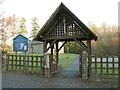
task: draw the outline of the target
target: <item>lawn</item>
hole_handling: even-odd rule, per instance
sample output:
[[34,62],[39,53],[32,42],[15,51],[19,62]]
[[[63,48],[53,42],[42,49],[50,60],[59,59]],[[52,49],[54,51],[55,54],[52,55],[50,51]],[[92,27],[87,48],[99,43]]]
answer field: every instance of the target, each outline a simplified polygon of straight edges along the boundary
[[[60,65],[61,63],[62,67],[62,68],[66,68],[70,66],[72,63],[74,59],[77,55],[78,54],[67,53],[69,54],[65,53],[60,53],[59,56],[59,61],[58,61]],[[43,55],[37,54],[30,54],[29,55],[37,56],[41,56]]]
[[59,54],[59,64],[61,64],[63,68],[67,68],[68,67],[72,64],[74,59],[77,55],[78,54],[74,54],[68,53],[69,54],[65,53],[62,53],[64,54]]
[[[77,55],[78,54],[74,54],[68,53],[69,54],[63,53],[61,54],[59,54],[59,64],[62,65],[62,68],[66,68],[70,66],[72,63],[74,59]],[[26,55],[33,56],[44,56],[41,54],[28,54]],[[33,66],[36,68],[36,57],[34,57],[33,60]],[[13,58],[14,60],[13,61],[14,67],[12,68],[15,68],[16,66],[16,57]],[[30,60],[29,65],[30,66],[31,66],[32,64],[31,60],[32,62],[32,58],[29,58],[29,62]],[[17,64],[19,65],[20,64],[19,60],[19,56],[17,59]],[[21,65],[23,65],[23,62],[24,58],[22,57],[21,61]],[[40,67],[40,63],[38,63],[38,67]],[[10,64],[12,64],[12,61],[9,61]],[[12,58],[11,56],[10,59],[12,59]],[[19,70],[19,66],[17,66],[18,67]],[[23,68],[23,67],[24,66],[20,67]],[[20,54],[23,55],[25,54]],[[30,68],[29,66],[29,70]],[[19,55],[19,54],[18,53],[18,55]],[[40,58],[39,59],[40,61]],[[16,68],[16,69],[17,69],[17,68]]]

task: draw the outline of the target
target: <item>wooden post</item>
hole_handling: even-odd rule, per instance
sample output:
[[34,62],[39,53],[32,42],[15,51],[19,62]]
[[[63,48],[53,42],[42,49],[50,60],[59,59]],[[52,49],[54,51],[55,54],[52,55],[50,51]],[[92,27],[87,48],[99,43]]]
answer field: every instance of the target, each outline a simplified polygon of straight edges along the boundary
[[[43,68],[42,72],[43,71],[42,73],[44,76],[45,72],[45,64],[46,64],[45,60],[45,56],[44,55],[43,64]],[[47,43],[46,39],[44,42],[44,53],[46,53]]]
[[59,60],[58,62],[59,56],[58,51],[59,53],[58,47],[58,43],[60,42],[56,42],[56,67],[58,70],[58,66]]
[[49,67],[50,65],[49,69],[49,76],[51,76],[52,68],[51,69],[52,66],[51,65],[53,65],[53,53],[54,43],[52,47],[51,45],[52,43],[50,41],[51,51],[51,55],[49,55]]
[[47,45],[47,41],[45,39],[44,44],[44,53],[46,53],[45,50],[46,52]]
[[43,61],[42,60],[42,55],[40,58],[40,70],[41,76],[44,72],[43,71],[43,66],[42,65]]
[[7,54],[7,58],[6,67],[6,71],[8,71],[9,63],[9,54]]
[[16,56],[15,65],[16,63],[15,68],[17,71],[17,50],[16,52]]
[[[51,51],[51,55],[53,56],[53,50],[54,46],[55,45],[51,46],[52,43],[50,41]],[[53,58],[54,57],[52,57],[52,58]]]
[[21,57],[21,55],[19,55],[19,63],[20,67],[19,65],[20,69],[21,70],[22,70],[21,67],[22,67],[21,62],[22,62]]
[[87,40],[87,44],[88,52],[88,78],[90,78],[91,72],[92,71],[91,68],[92,57],[91,48],[91,41],[89,40]]
[[13,54],[12,56],[12,71],[13,69],[13,60],[14,62]]
[[36,72],[40,72],[38,70],[38,56],[36,56],[36,70],[37,68]]
[[80,54],[79,59],[79,68],[80,74],[80,78],[82,78],[82,54]]

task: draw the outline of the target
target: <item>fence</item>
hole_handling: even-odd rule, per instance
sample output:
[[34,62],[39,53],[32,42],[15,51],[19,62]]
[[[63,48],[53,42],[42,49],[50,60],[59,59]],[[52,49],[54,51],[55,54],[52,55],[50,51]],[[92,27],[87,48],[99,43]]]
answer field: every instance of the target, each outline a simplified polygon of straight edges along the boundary
[[50,75],[51,75],[57,72],[57,64],[56,59],[56,55],[50,55],[50,63],[49,61],[50,69]]
[[97,74],[101,75],[114,76],[112,77],[117,76],[118,78],[118,73],[119,75],[118,70],[119,67],[118,62],[118,57],[116,56],[112,56],[102,57],[98,57],[92,56],[92,65],[91,63],[92,70],[92,74]]
[[[41,75],[44,71],[44,64],[43,60],[44,60],[43,56],[38,56],[28,55],[24,56],[26,55],[8,55],[8,59],[7,63],[6,70],[16,70],[30,72],[41,73]],[[26,62],[24,62],[24,60],[26,57]]]
[[6,69],[8,57],[8,54],[7,53],[3,53],[2,55],[1,53],[2,61],[2,71],[5,71]]

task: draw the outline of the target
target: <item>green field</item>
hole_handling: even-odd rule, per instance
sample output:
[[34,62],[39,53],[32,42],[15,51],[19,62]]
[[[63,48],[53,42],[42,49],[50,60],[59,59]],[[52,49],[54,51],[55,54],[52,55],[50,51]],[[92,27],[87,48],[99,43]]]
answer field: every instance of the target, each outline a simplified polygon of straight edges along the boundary
[[74,59],[77,55],[78,54],[74,54],[68,53],[70,54],[63,53],[65,54],[59,54],[59,64],[61,64],[63,68],[65,68],[69,67],[72,63]]
[[[59,54],[59,62],[58,60],[59,65],[62,65],[62,68],[66,68],[70,66],[72,63],[74,59],[77,55],[78,54],[73,54],[67,53],[69,54],[63,53],[61,54]],[[42,54],[27,54],[27,55],[31,56],[44,56]],[[14,68],[16,69],[18,68],[15,68],[16,64],[16,57],[15,56],[13,57],[14,61],[13,59]],[[36,66],[36,58],[34,57],[33,60],[33,66],[37,67]],[[30,60],[29,64],[31,67],[32,63],[31,60],[33,59],[31,58],[29,58],[29,62]],[[20,64],[19,60],[19,56],[17,59],[17,64],[19,65]],[[21,65],[23,65],[24,56],[23,58],[22,56]],[[12,64],[12,61],[9,61],[9,64]],[[40,67],[40,63],[38,63],[38,67]],[[17,54],[20,55],[25,55],[23,54]],[[12,57],[9,58],[12,59]],[[22,66],[21,68],[23,68]],[[39,60],[40,60],[40,59],[39,58]],[[18,65],[18,67],[19,67],[19,66]],[[29,67],[29,69],[30,69],[30,68]]]

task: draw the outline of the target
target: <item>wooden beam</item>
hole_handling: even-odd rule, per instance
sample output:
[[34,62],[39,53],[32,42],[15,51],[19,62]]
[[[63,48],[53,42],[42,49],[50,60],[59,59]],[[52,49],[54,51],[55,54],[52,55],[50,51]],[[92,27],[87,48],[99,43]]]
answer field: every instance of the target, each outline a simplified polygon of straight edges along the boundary
[[78,21],[79,23],[78,19],[77,22],[73,19],[74,18],[69,18],[71,17],[67,14],[66,13],[67,18],[68,18],[74,23],[81,29],[81,32],[87,36],[88,36],[88,34],[83,28],[83,27],[79,26],[82,24],[77,23]]
[[80,41],[87,49],[87,46],[80,40]]
[[59,61],[58,62],[58,57],[59,53],[58,55],[59,51],[58,48],[58,43],[60,42],[56,42],[56,61],[57,65]]
[[48,44],[46,40],[44,42],[44,54],[46,52],[47,44]]
[[66,40],[58,50],[58,53],[60,51],[63,46],[68,42]]
[[51,55],[53,55],[53,50],[54,46],[55,45],[51,46],[52,43],[50,41],[51,51]]
[[45,36],[48,36],[49,34],[50,31],[51,32],[53,29],[54,27],[55,29],[55,26],[62,17],[62,14],[60,17],[56,19],[56,20],[52,26],[52,29],[51,27],[49,31],[49,32],[48,32],[47,32]]
[[52,47],[57,40],[58,39],[54,39],[54,40],[51,44],[45,51],[46,52]]
[[88,51],[86,45],[85,45],[75,38],[73,39],[78,43],[87,51]]
[[88,78],[90,78],[91,72],[92,71],[91,68],[92,57],[91,48],[91,41],[89,40],[87,40],[88,53]]
[[73,36],[71,35],[67,36],[57,37],[47,37],[43,39],[50,40],[54,40],[55,38],[59,40],[65,41],[66,40],[72,40],[75,38],[78,39],[83,40],[87,40],[88,39],[87,36],[81,35],[80,37],[79,35],[75,36],[74,37],[73,39]]

